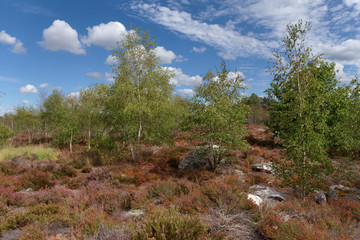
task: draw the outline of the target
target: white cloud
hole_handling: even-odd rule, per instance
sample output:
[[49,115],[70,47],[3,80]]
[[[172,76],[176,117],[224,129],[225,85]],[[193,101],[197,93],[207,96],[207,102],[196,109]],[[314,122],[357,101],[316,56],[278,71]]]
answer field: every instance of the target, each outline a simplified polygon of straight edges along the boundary
[[55,87],[51,86],[47,83],[44,83],[39,85],[41,87],[39,88],[44,88],[50,90],[61,90],[64,88],[62,87]]
[[360,10],[360,0],[344,0],[345,5],[349,7],[353,7],[358,10]]
[[342,82],[347,83],[351,81],[356,76],[353,76],[349,75],[344,72],[344,65],[340,64],[341,63],[336,63],[335,67],[336,73],[336,77]]
[[243,57],[252,55],[269,56],[271,55],[271,51],[269,51],[268,45],[273,46],[273,43],[266,43],[252,37],[243,35],[238,32],[231,29],[228,29],[217,24],[210,24],[196,20],[188,12],[172,10],[170,8],[164,7],[154,4],[139,4],[137,5],[133,5],[132,8],[139,11],[141,15],[146,17],[153,21],[166,27],[171,30],[181,33],[193,40],[205,43],[218,49],[220,56],[226,59],[235,59],[236,57],[243,56]]
[[26,51],[26,48],[24,48],[23,43],[19,41],[17,41],[15,45],[13,47],[12,52],[16,53],[17,54],[22,54],[26,53],[27,49]]
[[91,73],[87,73],[88,77],[96,79],[101,79],[102,78],[102,74],[98,72],[89,72]]
[[68,94],[67,97],[68,98],[79,98],[80,96],[80,92],[72,92]]
[[14,109],[6,108],[2,108],[0,105],[0,116],[2,116],[7,113],[13,113],[16,111]]
[[105,63],[106,64],[110,65],[114,65],[118,64],[118,60],[113,55],[109,55],[106,60]]
[[356,40],[350,39],[343,42],[338,45],[333,46],[325,48],[326,56],[333,60],[343,62],[352,63],[356,62],[359,63],[360,57],[360,40]]
[[0,76],[0,82],[3,82],[1,81],[6,82],[18,83],[19,81],[15,78],[10,77]]
[[116,45],[119,40],[121,40],[122,36],[127,32],[125,27],[122,23],[118,22],[110,22],[106,24],[102,23],[96,26],[91,27],[93,28],[88,27],[87,29],[88,33],[88,36],[82,36],[81,41],[88,46],[95,45],[101,46],[109,50]]
[[83,49],[79,40],[77,31],[70,26],[67,22],[60,20],[55,20],[49,28],[43,30],[43,39],[41,42],[37,42],[44,48],[53,51],[67,51],[76,54],[85,54],[85,50]]
[[27,100],[23,100],[22,103],[25,104],[29,104],[29,101]]
[[191,51],[197,53],[202,53],[206,51],[206,47],[203,46],[198,48],[197,47],[193,47]]
[[160,59],[160,63],[165,64],[171,64],[174,59],[176,58],[176,54],[170,50],[166,50],[164,47],[160,46],[159,46],[154,49],[155,53]]
[[10,45],[14,46],[13,47],[12,52],[16,53],[17,54],[22,54],[26,53],[27,50],[24,47],[22,42],[18,40],[14,37],[13,37],[8,34],[3,30],[0,33],[0,43]]
[[194,86],[200,83],[202,79],[202,77],[198,75],[194,76],[190,76],[183,73],[181,68],[167,67],[166,68],[167,70],[172,71],[174,72],[174,76],[171,80],[170,82],[175,85],[178,86],[184,85],[189,86]]
[[16,38],[11,36],[8,34],[3,30],[0,33],[0,43],[11,45],[14,45],[16,42]]
[[107,72],[105,72],[105,80],[109,82],[115,82],[114,75],[111,74]]
[[194,90],[192,89],[179,89],[178,92],[182,95],[186,97],[192,97],[194,93]]
[[32,93],[38,93],[38,91],[36,87],[30,84],[28,84],[25,86],[20,88],[20,93],[24,94],[25,95]]

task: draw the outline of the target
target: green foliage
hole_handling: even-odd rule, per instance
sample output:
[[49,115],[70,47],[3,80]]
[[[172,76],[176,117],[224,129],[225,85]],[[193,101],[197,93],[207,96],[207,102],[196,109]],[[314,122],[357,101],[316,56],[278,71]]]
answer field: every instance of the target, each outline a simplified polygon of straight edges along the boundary
[[[190,120],[190,127],[195,129],[194,135],[204,143],[213,156],[211,167],[215,169],[223,154],[224,150],[231,148],[245,148],[247,144],[243,137],[246,130],[244,124],[246,121],[246,116],[249,112],[249,107],[241,103],[241,97],[245,87],[244,80],[240,74],[236,73],[232,76],[229,76],[230,71],[228,70],[224,61],[222,61],[220,70],[217,70],[216,75],[210,71],[205,76],[202,82],[194,89],[195,93],[191,101]],[[214,145],[218,145],[218,148],[214,149]]]
[[79,105],[79,119],[81,127],[84,131],[85,138],[87,138],[88,144],[88,149],[91,150],[91,140],[92,136],[98,132],[103,132],[104,126],[105,125],[103,121],[102,114],[104,108],[104,104],[108,88],[108,86],[104,84],[100,84],[86,89],[80,92]]
[[195,216],[190,216],[181,214],[173,208],[165,209],[160,208],[155,210],[148,216],[144,219],[143,223],[133,226],[133,235],[132,239],[140,239],[138,240],[148,239],[152,237],[157,240],[170,240],[193,239],[199,239],[206,235],[206,227],[201,223],[199,218]]
[[14,120],[15,128],[17,132],[27,132],[29,141],[29,143],[31,143],[33,136],[34,133],[36,132],[40,122],[38,118],[38,114],[36,109],[34,107],[30,107],[18,106],[16,109],[16,114],[15,112]]
[[71,151],[72,151],[72,144],[75,139],[79,137],[79,123],[80,125],[79,116],[79,109],[78,98],[69,96],[65,98],[61,93],[55,90],[43,103],[43,110],[41,114],[41,117],[47,128],[53,138],[53,144],[57,146],[63,146],[68,143]]
[[[149,32],[141,32],[140,29],[127,32],[120,43],[119,48],[115,50],[113,56],[119,61],[119,65],[115,66],[113,70],[116,74],[115,82],[110,88],[107,100],[107,113],[109,121],[109,126],[113,127],[113,132],[117,133],[123,142],[129,143],[131,149],[133,154],[133,160],[136,161],[139,155],[138,148],[141,142],[145,141],[157,144],[166,142],[171,140],[172,135],[175,124],[172,100],[173,87],[170,83],[171,73],[166,70],[159,64],[159,60],[156,56],[154,51],[155,41],[150,39]],[[137,146],[134,152],[133,145]]]
[[274,77],[271,87],[267,91],[271,97],[275,98],[278,102],[273,103],[270,108],[271,119],[269,126],[276,136],[280,137],[281,143],[286,149],[286,154],[289,161],[282,166],[278,164],[278,173],[298,191],[303,198],[307,192],[311,187],[311,180],[323,177],[323,173],[327,173],[330,168],[326,150],[327,119],[330,111],[325,107],[328,101],[327,91],[336,84],[333,77],[328,75],[333,73],[333,67],[329,66],[321,61],[321,56],[312,56],[310,48],[305,47],[305,40],[306,34],[310,29],[310,24],[300,21],[296,24],[287,26],[287,33],[283,41],[284,51],[280,51],[274,52],[274,59],[272,68],[270,70]]
[[354,79],[349,85],[342,86],[337,88],[336,93],[337,95],[334,96],[335,100],[333,106],[333,112],[331,122],[331,132],[330,136],[332,141],[332,146],[336,152],[357,157],[360,155],[360,86],[358,79]]
[[6,140],[10,138],[16,134],[7,127],[7,126],[2,123],[0,123],[0,146],[4,145],[6,142]]
[[254,92],[248,97],[244,97],[242,100],[243,103],[247,105],[251,108],[251,112],[248,116],[248,123],[251,124],[263,124],[263,123],[268,121],[269,119],[269,115],[268,108],[272,101],[272,100],[265,97],[261,97],[257,96]]

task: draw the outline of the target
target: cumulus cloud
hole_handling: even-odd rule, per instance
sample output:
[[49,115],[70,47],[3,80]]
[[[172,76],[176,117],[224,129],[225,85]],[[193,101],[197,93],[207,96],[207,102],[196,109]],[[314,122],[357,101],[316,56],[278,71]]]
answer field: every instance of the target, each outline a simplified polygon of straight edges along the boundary
[[14,45],[16,42],[16,38],[11,36],[8,34],[3,30],[0,33],[0,43],[11,45]]
[[78,38],[78,34],[76,30],[71,27],[67,22],[60,20],[55,20],[49,28],[43,30],[43,40],[40,42],[38,42],[39,45],[48,50],[55,51],[67,51],[76,54],[85,54],[85,50],[83,48]]
[[96,26],[90,27],[87,28],[88,34],[88,36],[82,36],[81,41],[88,46],[95,45],[101,46],[109,50],[112,49],[126,32],[127,32],[125,27],[122,23],[118,22],[110,22],[106,24],[102,23]]
[[179,89],[178,92],[182,95],[186,97],[192,97],[194,93],[194,90],[192,89]]
[[20,88],[20,93],[21,93],[25,95],[33,93],[38,93],[38,91],[36,87],[30,84],[27,84],[27,85]]
[[94,79],[101,79],[102,78],[102,74],[98,72],[89,72],[91,73],[87,73],[87,76]]
[[115,76],[107,72],[105,72],[105,80],[109,82],[115,82],[115,77],[114,79]]
[[13,37],[8,34],[3,30],[0,33],[0,43],[8,45],[10,45],[14,48],[12,48],[12,52],[16,53],[17,54],[22,54],[26,53],[27,50],[24,47],[22,42],[18,40],[14,37]]
[[188,12],[172,10],[169,8],[154,4],[138,4],[131,7],[140,12],[144,16],[152,21],[162,25],[173,31],[181,33],[193,40],[205,43],[216,48],[220,51],[219,55],[226,59],[234,59],[240,56],[248,56],[253,55],[270,56],[271,52],[265,42],[260,41],[254,37],[243,35],[238,32],[216,24],[210,24],[196,20]]
[[198,53],[202,53],[206,51],[206,47],[203,46],[198,48],[197,47],[193,47],[191,51],[192,52]]
[[184,85],[189,86],[194,86],[201,82],[202,78],[202,77],[198,75],[194,76],[190,76],[183,73],[181,68],[167,67],[166,69],[173,72],[174,73],[174,77],[172,78],[170,82],[175,85],[178,86]]
[[72,92],[68,94],[67,97],[68,98],[79,98],[80,96],[80,92]]
[[169,50],[166,50],[163,46],[159,46],[154,49],[155,53],[160,59],[160,63],[165,64],[171,64],[174,59],[176,59],[176,55],[173,51]]
[[118,64],[118,60],[112,55],[109,55],[106,59],[105,64],[111,65],[115,65]]
[[29,104],[29,101],[27,100],[23,100],[22,103],[25,104]]
[[44,88],[48,90],[60,90],[64,89],[61,87],[57,87],[51,86],[47,83],[44,83],[39,85],[41,87],[39,88]]
[[341,63],[336,63],[335,67],[336,73],[336,77],[342,82],[347,83],[351,81],[355,76],[348,75],[348,74],[344,72],[344,65],[340,64]]

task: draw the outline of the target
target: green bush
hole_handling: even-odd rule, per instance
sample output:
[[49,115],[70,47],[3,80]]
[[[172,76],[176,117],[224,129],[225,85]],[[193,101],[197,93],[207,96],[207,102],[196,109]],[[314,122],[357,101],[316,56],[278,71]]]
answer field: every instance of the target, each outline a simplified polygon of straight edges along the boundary
[[141,224],[138,223],[132,227],[133,240],[139,240],[148,239],[153,237],[157,240],[173,240],[194,239],[198,239],[205,236],[207,227],[201,223],[199,218],[196,216],[192,216],[181,214],[173,208],[168,209],[160,208],[152,212],[145,218]]
[[16,134],[7,127],[7,126],[2,123],[0,123],[0,146],[6,143],[6,140],[11,137],[15,135]]

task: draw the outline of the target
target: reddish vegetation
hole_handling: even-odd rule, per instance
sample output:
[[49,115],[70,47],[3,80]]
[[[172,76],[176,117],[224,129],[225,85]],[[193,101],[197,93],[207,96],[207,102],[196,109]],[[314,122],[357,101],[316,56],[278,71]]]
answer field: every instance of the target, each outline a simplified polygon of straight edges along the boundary
[[[256,163],[263,163],[282,158],[281,153],[271,139],[271,135],[263,127],[250,125],[247,138],[251,144],[247,151],[232,150],[227,153],[227,162],[219,165],[215,172],[200,170],[183,172],[177,169],[179,162],[194,146],[185,134],[177,138],[173,147],[143,146],[141,160],[136,163],[127,162],[127,156],[118,157],[106,165],[95,156],[85,151],[84,147],[77,145],[73,154],[63,150],[58,163],[48,163],[27,168],[14,166],[9,163],[0,163],[0,229],[3,235],[19,233],[18,239],[84,239],[96,235],[96,239],[324,239],[359,239],[360,205],[359,201],[342,198],[319,205],[314,202],[311,195],[306,201],[294,200],[279,203],[272,208],[258,207],[248,199],[246,193],[251,185],[262,184],[276,188],[289,194],[293,193],[287,188],[283,188],[272,174],[252,171],[251,166]],[[346,178],[347,186],[359,186],[356,177]],[[337,183],[343,173],[339,172],[328,180]]]

